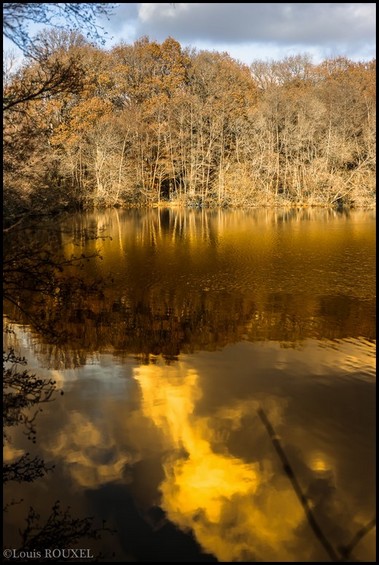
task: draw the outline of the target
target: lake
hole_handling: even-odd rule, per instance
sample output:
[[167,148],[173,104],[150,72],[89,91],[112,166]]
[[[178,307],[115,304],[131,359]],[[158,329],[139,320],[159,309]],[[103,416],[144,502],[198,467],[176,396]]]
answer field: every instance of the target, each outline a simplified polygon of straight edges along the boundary
[[18,292],[16,302],[38,319],[49,323],[59,337],[53,338],[6,302],[3,311],[13,333],[5,335],[5,343],[27,358],[27,370],[57,382],[57,394],[36,417],[36,444],[31,444],[21,426],[13,426],[4,454],[6,464],[28,451],[56,468],[30,483],[9,481],[3,491],[6,501],[23,499],[5,512],[4,548],[21,548],[20,537],[30,505],[38,512],[42,526],[57,499],[75,517],[93,516],[94,524],[105,522],[114,532],[103,531],[100,539],[80,539],[64,545],[102,553],[111,561],[167,561],[306,562],[338,560],[345,548],[350,560],[375,561],[375,528],[369,526],[375,516],[375,415],[376,326],[375,265],[375,213],[371,211],[338,212],[330,210],[182,210],[173,208],[73,214],[47,228],[48,237],[36,231],[25,234],[26,240],[40,242],[64,256],[99,253],[79,268],[65,267],[68,274],[89,283],[96,280],[96,289],[78,289],[70,299],[33,293]]

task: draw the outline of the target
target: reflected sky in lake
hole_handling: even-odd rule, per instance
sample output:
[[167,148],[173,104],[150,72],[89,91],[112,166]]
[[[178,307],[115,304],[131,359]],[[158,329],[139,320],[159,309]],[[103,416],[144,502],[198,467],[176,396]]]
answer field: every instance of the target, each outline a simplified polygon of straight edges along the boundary
[[[98,247],[104,259],[86,264],[85,277],[112,275],[101,295],[85,296],[61,310],[60,324],[69,329],[70,338],[55,345],[30,328],[14,323],[15,334],[6,337],[28,358],[29,367],[43,376],[53,376],[65,394],[46,406],[38,418],[37,453],[56,464],[55,472],[31,485],[7,486],[7,496],[23,496],[28,503],[44,509],[61,497],[78,512],[104,517],[119,531],[110,541],[104,538],[102,549],[114,548],[116,561],[173,560],[266,561],[330,561],[326,551],[315,536],[257,411],[261,407],[269,418],[323,532],[335,549],[352,541],[355,533],[375,516],[375,228],[373,213],[353,212],[347,217],[325,211],[288,213],[190,212],[153,210],[77,216],[67,222],[61,243],[69,255],[72,233],[85,251]],[[353,555],[362,562],[375,560],[375,528],[354,548]],[[20,505],[7,517],[6,536],[17,544],[17,530],[26,510]],[[12,443],[5,454],[8,461],[31,447],[20,430],[15,429]],[[101,240],[81,240],[83,226],[113,238]]]

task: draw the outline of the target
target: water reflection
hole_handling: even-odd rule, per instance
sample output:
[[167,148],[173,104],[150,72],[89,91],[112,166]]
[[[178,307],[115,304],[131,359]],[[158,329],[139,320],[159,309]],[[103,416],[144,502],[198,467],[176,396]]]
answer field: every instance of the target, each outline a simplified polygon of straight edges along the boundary
[[[14,346],[27,353],[33,368],[54,378],[65,391],[64,401],[42,415],[43,441],[39,447],[42,457],[59,462],[59,485],[50,479],[27,496],[39,498],[45,489],[54,496],[58,490],[85,510],[105,517],[118,531],[117,560],[182,560],[190,555],[203,562],[216,557],[219,561],[330,561],[313,532],[256,410],[263,408],[275,430],[320,524],[334,548],[345,545],[374,517],[375,469],[375,234],[372,213],[343,215],[328,211],[268,212],[183,212],[178,210],[121,212],[116,210],[102,214],[77,215],[67,221],[60,236],[62,248],[69,257],[78,244],[81,252],[99,251],[104,259],[87,264],[82,275],[89,281],[96,276],[106,282],[100,292],[82,295],[59,307],[48,298],[42,308],[64,331],[64,338],[53,344],[30,328],[15,324]],[[352,556],[362,561],[375,561],[375,532],[371,529],[354,548]],[[82,229],[110,235],[112,239],[92,240],[82,236]],[[25,443],[16,433],[12,446],[16,453]],[[5,305],[9,317],[21,321],[9,305]]]
[[267,495],[264,490],[271,472],[269,462],[264,460],[248,463],[241,458],[233,457],[225,448],[227,429],[238,429],[243,415],[254,415],[258,401],[251,400],[221,411],[212,417],[199,417],[194,414],[196,400],[201,396],[197,374],[192,369],[186,373],[169,370],[163,367],[149,365],[136,370],[136,377],[141,387],[143,413],[150,418],[162,433],[171,455],[164,460],[165,478],[159,487],[163,497],[161,504],[170,519],[184,528],[191,528],[205,550],[215,555],[221,561],[251,561],[264,554],[269,561],[274,557],[278,558],[278,542],[288,543],[302,519],[301,509],[297,505],[290,487]]
[[[325,533],[336,548],[349,543],[357,531],[372,519],[374,511],[375,460],[373,447],[375,439],[374,345],[351,341],[339,344],[308,341],[298,348],[283,348],[276,342],[257,344],[247,342],[229,346],[222,351],[182,356],[178,362],[169,364],[161,357],[151,357],[148,365],[129,360],[128,364],[110,363],[111,356],[100,355],[98,362],[76,371],[64,370],[59,373],[67,405],[59,404],[45,420],[43,435],[43,455],[66,470],[59,483],[68,497],[85,492],[93,498],[97,492],[98,507],[111,523],[116,522],[120,506],[131,507],[123,489],[127,486],[137,508],[134,518],[150,524],[152,508],[161,507],[166,518],[186,531],[193,531],[203,550],[223,561],[281,560],[326,561],[328,556],[310,530],[303,510],[257,415],[257,408],[263,407],[281,440]],[[367,536],[354,553],[360,559],[370,561],[374,554],[374,537]],[[129,540],[130,521],[117,523],[121,539]],[[108,506],[109,485],[116,489]],[[359,356],[364,349],[366,360],[360,365]],[[153,529],[163,527],[153,518]]]
[[[280,466],[267,448],[267,437],[256,415],[257,407],[264,405],[274,426],[283,432],[286,445],[298,445],[299,452],[291,453],[307,490],[307,495],[328,537],[336,547],[348,543],[356,531],[372,517],[363,510],[362,499],[358,505],[362,514],[358,517],[350,493],[341,488],[342,478],[338,476],[342,464],[352,464],[335,452],[337,432],[331,427],[335,424],[334,417],[325,417],[320,406],[312,410],[325,420],[317,423],[318,433],[329,433],[329,441],[318,442],[316,437],[313,446],[322,445],[322,449],[310,451],[312,433],[292,430],[285,422],[291,421],[289,401],[295,396],[292,390],[285,399],[271,391],[273,383],[265,386],[265,392],[250,381],[250,398],[239,400],[233,385],[233,399],[212,410],[208,397],[206,415],[197,414],[196,407],[204,392],[199,386],[199,376],[193,369],[186,372],[177,368],[149,365],[136,369],[137,380],[141,386],[143,411],[155,424],[163,436],[170,454],[164,461],[165,479],[161,482],[162,504],[171,520],[185,528],[191,528],[203,547],[222,561],[292,561],[294,548],[299,560],[325,559],[321,549],[316,547],[303,511],[288,480],[280,470]],[[235,440],[242,433],[244,437],[244,456],[235,456]],[[318,400],[333,402],[328,394],[317,394],[317,386],[313,393]],[[349,396],[356,387],[352,386],[343,394],[346,405],[354,400]],[[339,414],[339,426],[345,423],[349,413]],[[292,353],[286,357],[290,367],[294,369]],[[212,388],[222,386],[219,380],[212,383]],[[262,370],[252,371],[258,380]],[[240,380],[234,373],[233,384]],[[307,417],[308,427],[313,418]],[[302,399],[306,404],[307,398],[305,394]]]
[[[43,504],[44,517],[42,517],[28,499],[28,507],[24,508],[24,499],[20,495],[25,489],[25,484],[30,485],[44,478],[54,471],[54,466],[38,455],[31,454],[25,448],[16,448],[12,446],[12,440],[21,433],[31,444],[36,444],[37,428],[36,421],[38,414],[44,410],[40,407],[56,400],[56,383],[50,379],[39,378],[25,369],[26,360],[16,355],[10,347],[3,355],[3,469],[4,501],[3,512],[7,519],[4,558],[19,561],[24,561],[30,558],[41,558],[45,562],[47,553],[56,550],[60,555],[65,548],[69,554],[74,546],[79,542],[88,544],[88,540],[99,540],[102,533],[113,532],[103,523],[101,527],[96,527],[92,517],[80,518],[71,514],[70,507],[63,509],[58,498],[50,508]],[[16,517],[17,533],[10,526]],[[97,558],[98,554],[91,556]]]
[[[163,354],[168,359],[176,359],[179,354],[199,350],[213,350],[239,340],[277,340],[286,345],[293,345],[306,338],[331,339],[358,338],[375,339],[375,234],[373,214],[356,212],[349,217],[330,211],[305,211],[278,213],[270,211],[244,213],[240,211],[218,212],[185,212],[176,210],[140,212],[122,212],[115,210],[100,214],[78,215],[67,221],[61,234],[63,250],[68,258],[75,251],[89,254],[98,250],[103,260],[89,262],[80,274],[88,283],[95,278],[103,281],[102,290],[92,293],[84,292],[63,302],[47,296],[41,306],[29,297],[28,305],[35,318],[42,317],[67,338],[54,346],[40,337],[41,362],[55,362],[56,367],[79,366],[85,364],[89,354],[100,350],[126,352],[144,356]],[[111,236],[105,239],[79,239],[81,231]],[[18,316],[16,308],[6,303],[6,311],[14,320]],[[25,302],[24,295],[16,299]]]

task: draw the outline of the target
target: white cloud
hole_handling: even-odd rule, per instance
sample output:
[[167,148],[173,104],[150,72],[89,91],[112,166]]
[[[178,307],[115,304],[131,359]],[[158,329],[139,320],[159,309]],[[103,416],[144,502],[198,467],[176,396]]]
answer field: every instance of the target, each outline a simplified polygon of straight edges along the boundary
[[205,3],[141,3],[139,4],[121,4],[109,24],[118,37],[124,28],[123,38],[132,41],[146,34],[153,40],[163,41],[167,36],[172,36],[186,46],[226,51],[235,57],[234,53],[240,53],[238,58],[249,63],[255,58],[280,57],[284,54],[307,52],[320,59],[326,56],[345,55],[354,59],[375,57],[375,27],[376,5],[372,3],[222,3],[217,4]]

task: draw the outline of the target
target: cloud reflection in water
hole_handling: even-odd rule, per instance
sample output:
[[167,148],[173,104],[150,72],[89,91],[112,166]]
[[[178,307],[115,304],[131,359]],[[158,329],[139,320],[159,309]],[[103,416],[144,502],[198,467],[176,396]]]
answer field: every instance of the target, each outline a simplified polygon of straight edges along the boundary
[[152,419],[164,436],[169,452],[164,461],[165,478],[160,487],[162,495],[162,506],[170,519],[184,529],[192,529],[205,551],[213,553],[221,561],[241,561],[263,555],[269,560],[291,557],[290,545],[296,535],[295,531],[304,518],[302,510],[285,478],[279,481],[277,490],[273,490],[268,482],[271,477],[269,463],[264,461],[247,462],[230,454],[220,442],[219,432],[220,420],[224,427],[233,427],[233,421],[239,423],[245,412],[254,413],[258,405],[256,401],[243,401],[232,409],[219,412],[215,418],[196,416],[196,402],[201,396],[198,374],[192,369],[188,370],[165,366],[149,365],[135,368],[135,377],[141,386],[143,414]]

